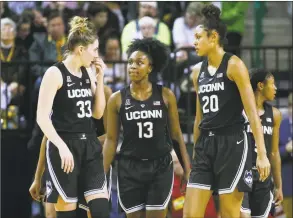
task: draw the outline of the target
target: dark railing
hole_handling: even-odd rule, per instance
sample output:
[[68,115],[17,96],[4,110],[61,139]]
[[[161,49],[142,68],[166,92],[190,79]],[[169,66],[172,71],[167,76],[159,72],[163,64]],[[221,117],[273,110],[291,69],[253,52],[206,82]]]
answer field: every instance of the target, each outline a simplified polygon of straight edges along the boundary
[[[184,48],[173,51],[170,56],[170,61],[166,69],[160,74],[160,78],[156,80],[161,82],[166,86],[172,89],[178,99],[178,105],[181,123],[183,131],[187,137],[186,142],[191,145],[192,139],[193,125],[195,113],[195,103],[196,101],[194,92],[192,82],[189,78],[191,71],[191,67],[195,64],[201,61],[201,58],[197,57],[193,48]],[[246,46],[240,48],[241,56],[242,59],[248,68],[257,67],[263,67],[272,71],[275,76],[279,94],[275,103],[276,107],[281,107],[285,106],[285,103],[281,101],[283,97],[287,97],[289,90],[292,90],[292,76],[293,72],[292,67],[292,46],[285,46],[281,47],[272,46],[260,47]],[[26,125],[21,124],[23,121],[21,116],[17,116],[18,127],[17,130],[21,129],[26,132],[30,132],[34,124],[36,105],[35,99],[37,94],[33,87],[36,76],[32,74],[30,70],[33,65],[37,64],[46,67],[53,65],[55,63],[49,62],[11,62],[7,63],[1,63],[3,69],[8,66],[12,66],[25,67],[27,81],[25,98],[26,112],[27,110],[26,118],[27,122]],[[176,62],[177,53],[181,51],[187,52],[188,55],[186,60],[182,62]],[[128,83],[125,60],[118,62],[111,62],[115,65],[120,64],[124,64],[125,82],[124,80],[125,85]],[[1,112],[1,118],[6,119],[14,112],[7,109]],[[113,67],[113,77],[116,77],[117,73],[115,67]],[[260,61],[258,54],[262,54]]]

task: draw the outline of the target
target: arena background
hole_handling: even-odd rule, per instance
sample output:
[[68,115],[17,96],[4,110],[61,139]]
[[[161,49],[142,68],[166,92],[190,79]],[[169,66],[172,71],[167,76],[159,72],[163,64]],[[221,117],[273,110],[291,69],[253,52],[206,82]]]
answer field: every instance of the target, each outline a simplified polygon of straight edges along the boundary
[[[199,5],[191,2],[60,2],[6,2],[0,1],[1,17],[1,217],[12,218],[42,217],[42,208],[32,202],[28,190],[33,178],[38,156],[40,142],[29,142],[35,123],[35,117],[38,89],[42,76],[48,67],[62,58],[63,47],[68,28],[67,23],[73,15],[87,16],[94,21],[98,29],[97,33],[100,41],[100,52],[108,66],[105,75],[105,82],[115,90],[122,88],[127,82],[127,76],[125,68],[125,49],[133,38],[148,37],[155,37],[166,44],[171,51],[169,64],[165,70],[152,75],[151,79],[170,87],[176,94],[180,116],[181,127],[190,153],[192,149],[192,134],[196,100],[191,81],[188,79],[193,65],[199,62],[201,58],[197,56],[192,46],[192,31],[199,22]],[[278,90],[276,101],[272,103],[281,110],[286,118],[289,103],[288,96],[292,89],[292,2],[212,2],[220,7],[222,11],[222,18],[228,25],[228,43],[226,50],[240,56],[248,68],[257,67],[263,67],[271,70],[275,77]],[[292,171],[283,179],[284,187],[292,186]],[[180,217],[181,206],[173,204],[173,217]],[[210,206],[208,217],[215,217],[214,207]],[[288,192],[286,196],[292,199],[292,187]],[[184,25],[184,19],[188,22],[189,26]],[[289,163],[292,170],[292,157]],[[173,195],[173,200],[180,196]],[[284,217],[282,210],[279,215]],[[116,217],[114,211],[111,217]]]

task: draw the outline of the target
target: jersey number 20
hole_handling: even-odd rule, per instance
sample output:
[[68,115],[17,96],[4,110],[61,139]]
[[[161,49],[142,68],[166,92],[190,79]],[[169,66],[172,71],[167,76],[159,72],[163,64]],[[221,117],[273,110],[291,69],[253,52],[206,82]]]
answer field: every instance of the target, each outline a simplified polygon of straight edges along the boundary
[[79,118],[90,117],[92,116],[91,103],[92,102],[88,100],[86,101],[78,101],[76,105],[80,108],[80,113],[77,114],[77,115]]
[[202,100],[204,101],[203,108],[203,113],[216,112],[219,110],[218,96],[216,95],[213,95],[209,96],[203,96]]
[[139,122],[137,123],[139,130],[139,138],[152,138],[153,136],[153,123],[151,122],[147,122],[141,123],[143,122]]

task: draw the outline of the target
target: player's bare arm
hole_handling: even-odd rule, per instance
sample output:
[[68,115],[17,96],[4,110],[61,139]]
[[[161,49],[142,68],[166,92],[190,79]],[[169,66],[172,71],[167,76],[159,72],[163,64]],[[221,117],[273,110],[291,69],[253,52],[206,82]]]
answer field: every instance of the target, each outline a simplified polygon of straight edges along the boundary
[[120,91],[118,91],[111,95],[111,96],[107,104],[107,132],[105,141],[103,147],[103,156],[104,170],[107,174],[113,161],[116,153],[116,150],[118,142],[120,125],[119,120],[119,113],[121,102],[121,95]]
[[[202,112],[200,103],[199,99],[198,94],[196,94],[196,114],[193,131],[194,142],[195,144],[200,134],[200,131],[198,127],[202,119]],[[193,68],[191,76],[190,76],[193,82],[194,87],[197,93],[198,89],[198,78],[200,70],[202,63],[201,61],[200,63],[196,64]],[[194,155],[193,153],[193,157],[194,159]]]
[[105,65],[102,59],[98,58],[94,63],[94,70],[95,74],[91,73],[88,72],[91,80],[91,88],[94,95],[94,104],[92,110],[92,116],[97,119],[100,119],[103,115],[106,105],[106,103],[104,91],[104,83],[103,78],[104,80],[104,74],[103,72],[105,68]]
[[48,139],[50,141],[58,148],[62,161],[62,169],[67,173],[72,171],[74,167],[74,163],[72,155],[67,146],[57,133],[54,127],[50,118],[53,103],[57,90],[61,88],[63,81],[61,73],[57,67],[50,67],[46,72],[44,76],[40,87],[38,103],[37,110],[37,122],[44,134]]
[[236,56],[232,56],[228,64],[227,75],[230,80],[235,82],[238,88],[244,108],[249,120],[253,134],[255,139],[258,152],[257,162],[257,166],[260,174],[260,180],[263,181],[269,176],[270,172],[270,164],[268,159],[264,141],[260,119],[258,115],[255,100],[254,94],[250,83],[249,74],[247,69],[244,63]]
[[280,111],[277,108],[273,107],[273,115],[274,123],[272,139],[272,149],[270,154],[269,155],[270,162],[272,167],[272,172],[275,188],[275,201],[276,205],[280,205],[283,199],[282,187],[281,166],[281,160],[279,150],[279,135],[280,125],[282,120],[282,116]]
[[34,180],[29,190],[30,193],[33,199],[40,201],[40,195],[41,181],[45,168],[45,159],[46,147],[47,139],[45,135],[42,140],[40,149],[38,162],[35,175]]
[[170,125],[170,131],[172,140],[174,140],[178,142],[183,161],[185,174],[187,178],[190,172],[190,162],[186,147],[182,133],[180,126],[176,98],[174,94],[171,90],[167,88],[163,88],[163,98],[166,99],[167,103],[168,111],[168,117]]

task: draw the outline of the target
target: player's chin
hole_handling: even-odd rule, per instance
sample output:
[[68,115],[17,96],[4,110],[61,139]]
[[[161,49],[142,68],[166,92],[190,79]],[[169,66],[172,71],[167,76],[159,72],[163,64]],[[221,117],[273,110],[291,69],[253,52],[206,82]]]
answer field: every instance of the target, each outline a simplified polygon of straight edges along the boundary
[[197,56],[201,56],[199,57],[204,56],[205,56],[203,52],[201,50],[197,49],[196,50]]

